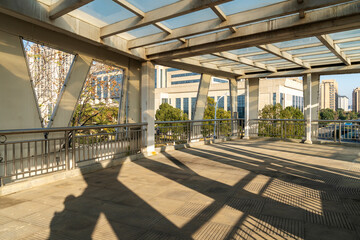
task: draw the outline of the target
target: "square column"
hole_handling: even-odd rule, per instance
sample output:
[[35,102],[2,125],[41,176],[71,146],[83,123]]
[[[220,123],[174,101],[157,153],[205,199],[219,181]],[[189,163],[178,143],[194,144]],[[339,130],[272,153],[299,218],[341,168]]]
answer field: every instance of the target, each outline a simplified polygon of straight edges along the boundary
[[306,121],[306,137],[304,143],[312,144],[312,135],[315,141],[318,135],[318,123],[312,123],[318,120],[319,110],[319,92],[320,80],[320,76],[316,74],[308,74],[303,76],[303,80],[304,102],[304,117]]
[[[229,87],[230,97],[231,115],[231,119],[236,119],[238,118],[237,107],[237,90],[238,92],[237,84],[237,80],[235,79],[229,79]],[[232,135],[237,136],[237,131],[239,128],[239,126],[238,121],[231,121],[231,123]]]
[[237,113],[237,90],[238,92],[237,84],[237,80],[235,79],[230,79],[229,82],[230,97],[231,107],[231,118],[236,118],[238,117],[236,113]]
[[[245,82],[245,135],[244,139],[249,139],[250,137],[250,120],[254,119],[258,119],[259,112],[258,108],[259,102],[259,78],[256,78],[252,79],[246,79]],[[257,131],[257,127],[253,129]]]
[[206,106],[209,89],[211,80],[211,75],[206,74],[202,74],[199,85],[198,90],[196,102],[195,111],[193,120],[203,120],[205,110]]
[[138,97],[141,97],[141,122],[148,122],[147,130],[146,139],[145,137],[146,154],[150,155],[154,154],[155,150],[155,71],[154,64],[149,61],[142,63],[141,70],[141,95]]

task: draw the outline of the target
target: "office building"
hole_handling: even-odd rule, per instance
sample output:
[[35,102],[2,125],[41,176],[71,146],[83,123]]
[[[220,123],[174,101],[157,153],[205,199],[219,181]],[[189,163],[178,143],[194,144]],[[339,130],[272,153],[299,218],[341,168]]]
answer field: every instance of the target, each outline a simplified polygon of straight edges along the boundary
[[[201,76],[200,74],[185,71],[173,68],[168,68],[157,65],[155,68],[155,74],[156,78],[155,85],[155,110],[163,103],[167,103],[181,110],[188,115],[189,119],[192,119],[194,113],[198,88]],[[298,108],[303,111],[303,89],[302,80],[295,78],[283,78],[281,79],[260,79],[259,96],[259,102],[258,109],[260,110],[266,105],[280,103],[284,107],[292,106]],[[228,80],[213,77],[210,86],[208,96],[219,102],[218,107],[228,111],[231,109],[230,96],[226,96],[229,92],[229,85]],[[238,117],[243,118],[245,106],[245,81],[240,80],[237,84],[238,89],[236,102]]]
[[320,109],[326,109],[328,108],[333,110],[336,111],[338,107],[338,84],[336,80],[330,79],[332,80],[323,80],[320,85]]

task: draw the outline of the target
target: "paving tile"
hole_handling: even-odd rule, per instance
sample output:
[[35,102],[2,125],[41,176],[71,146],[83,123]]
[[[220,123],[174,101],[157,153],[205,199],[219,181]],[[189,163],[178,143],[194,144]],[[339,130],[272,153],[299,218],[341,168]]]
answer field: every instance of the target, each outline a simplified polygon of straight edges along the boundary
[[354,157],[353,148],[341,148],[341,155],[338,147],[318,145],[314,146],[293,143],[261,141],[232,141],[221,144],[202,146],[162,154],[130,163],[39,187],[0,198],[0,239],[60,239],[197,239],[360,239],[360,202],[359,181],[356,174],[360,173],[360,165],[348,161]]
[[8,240],[19,239],[24,238],[42,230],[42,228],[25,222],[19,221],[11,221],[9,222],[4,224],[0,224],[0,239],[5,240],[10,239]]
[[308,240],[337,240],[342,239],[351,240],[355,240],[359,239],[355,231],[351,231],[343,229],[335,228],[330,226],[315,224],[306,223],[305,226],[305,239]]
[[0,210],[0,215],[15,219],[20,219],[18,218],[24,217],[37,212],[41,212],[43,210],[50,208],[50,206],[34,202],[30,201],[28,201],[9,207],[5,208]]

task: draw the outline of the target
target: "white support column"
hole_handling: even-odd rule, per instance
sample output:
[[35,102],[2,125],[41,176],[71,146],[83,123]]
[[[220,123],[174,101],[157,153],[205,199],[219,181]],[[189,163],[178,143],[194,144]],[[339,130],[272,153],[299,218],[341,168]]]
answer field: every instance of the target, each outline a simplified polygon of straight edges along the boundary
[[203,120],[205,110],[206,106],[209,89],[211,80],[211,75],[206,74],[202,74],[201,79],[199,85],[196,102],[196,104],[194,118],[192,119],[197,120]]
[[141,121],[148,123],[147,129],[146,142],[146,147],[147,147],[146,151],[148,155],[154,154],[155,150],[155,71],[154,64],[149,61],[142,63],[141,74]]
[[[230,98],[231,114],[231,118],[234,119],[238,118],[237,107],[237,90],[238,92],[237,85],[237,80],[235,79],[229,79],[229,86]],[[232,134],[233,136],[237,136],[237,133],[236,135],[239,126],[237,121],[231,121]]]
[[[19,37],[0,31],[0,116],[0,129],[4,130],[9,129],[19,129],[42,128],[41,119],[34,91],[32,85],[27,65],[25,54],[22,43],[22,41]],[[8,141],[30,138],[35,138],[31,133],[26,135],[18,136],[9,136]]]
[[245,86],[245,135],[244,139],[249,139],[250,137],[250,120],[259,118],[258,117],[259,113],[258,105],[259,107],[259,78],[256,78],[252,79],[246,79]]
[[141,103],[140,90],[141,68],[141,63],[135,60],[130,59],[130,65],[128,73],[129,73],[127,93],[127,123],[137,123],[141,122]]
[[231,118],[237,118],[238,116],[234,114],[237,113],[237,94],[238,90],[237,85],[237,81],[236,79],[233,79],[229,80],[229,82],[230,97],[231,109]]
[[317,121],[319,112],[319,92],[320,80],[320,76],[315,74],[309,74],[304,75],[303,80],[304,102],[304,117],[306,121],[306,134],[305,143],[312,144],[312,135],[316,140],[318,132],[317,125],[311,122]]
[[127,121],[126,112],[127,114],[127,99],[129,74],[129,70],[125,68],[124,72],[124,76],[123,76],[121,92],[119,108],[118,123],[121,124],[125,124]]
[[73,63],[68,74],[57,104],[55,108],[48,127],[68,127],[76,107],[81,94],[92,63],[92,58],[87,56],[81,55],[76,55]]

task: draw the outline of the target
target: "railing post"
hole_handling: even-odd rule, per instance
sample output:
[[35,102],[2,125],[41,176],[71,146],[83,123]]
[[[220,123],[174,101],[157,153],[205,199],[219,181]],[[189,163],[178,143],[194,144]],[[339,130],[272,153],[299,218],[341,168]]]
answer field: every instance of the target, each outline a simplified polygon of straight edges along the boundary
[[71,159],[72,163],[71,169],[75,169],[75,130],[72,130],[72,135],[71,133],[72,139],[72,161]]
[[341,143],[342,129],[341,122],[339,122],[339,135],[338,140],[339,138],[339,143]]
[[190,143],[191,141],[191,122],[188,122],[187,125],[187,142]]
[[287,121],[284,121],[284,139],[286,139],[287,135],[286,137],[287,133],[286,135],[287,129]]
[[69,131],[65,131],[65,137],[64,135],[65,139],[65,162],[66,170],[69,170],[70,169],[69,154]]
[[337,133],[337,127],[335,122],[334,127],[334,142],[338,141],[337,140],[337,135],[336,137]]

